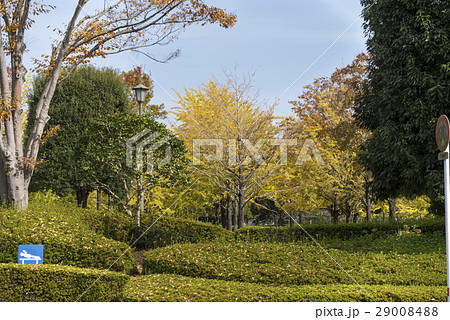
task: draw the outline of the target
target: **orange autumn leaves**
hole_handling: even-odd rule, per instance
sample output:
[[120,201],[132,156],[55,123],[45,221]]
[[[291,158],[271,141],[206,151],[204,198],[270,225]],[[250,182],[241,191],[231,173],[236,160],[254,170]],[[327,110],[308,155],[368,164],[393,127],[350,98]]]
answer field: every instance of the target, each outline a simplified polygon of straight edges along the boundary
[[[114,3],[94,13],[87,13],[83,11],[84,16],[77,22],[74,32],[70,35],[69,46],[64,58],[64,67],[70,70],[82,63],[87,63],[98,56],[104,58],[110,54],[117,53],[134,48],[143,48],[158,44],[165,44],[174,40],[181,30],[192,24],[200,23],[204,25],[208,23],[218,23],[221,27],[228,28],[233,26],[236,21],[236,15],[228,13],[223,9],[206,5],[202,0],[167,0],[125,1],[121,0]],[[44,72],[49,76],[57,58],[54,53],[42,55],[40,59],[35,59],[36,71]],[[64,31],[57,30],[60,36],[64,36]],[[59,44],[55,43],[54,48]]]

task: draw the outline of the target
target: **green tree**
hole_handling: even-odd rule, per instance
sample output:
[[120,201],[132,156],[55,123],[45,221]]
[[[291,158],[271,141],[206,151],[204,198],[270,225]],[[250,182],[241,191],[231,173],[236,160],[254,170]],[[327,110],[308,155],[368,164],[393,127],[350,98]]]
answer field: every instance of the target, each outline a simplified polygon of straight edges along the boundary
[[367,46],[370,55],[368,82],[355,110],[356,117],[363,126],[371,130],[372,134],[365,145],[366,152],[363,158],[366,167],[373,173],[374,187],[378,195],[382,198],[419,195],[426,194],[435,199],[443,192],[443,174],[442,163],[437,160],[438,150],[435,143],[434,136],[436,121],[441,114],[449,113],[450,93],[450,2],[434,0],[386,0],[382,1],[362,0],[365,33],[368,37]]
[[[103,115],[114,113],[128,113],[128,88],[115,70],[106,68],[98,69],[92,66],[88,66],[69,76],[67,80],[58,85],[54,94],[49,112],[49,120],[46,125],[42,144],[38,158],[38,163],[34,177],[30,184],[30,191],[50,189],[59,195],[65,195],[76,192],[79,200],[85,206],[90,191],[92,191],[92,186],[88,183],[86,174],[82,168],[82,156],[86,146],[81,139],[81,134],[92,121]],[[26,132],[30,133],[36,113],[37,102],[42,94],[44,79],[41,75],[35,79],[32,92],[29,99],[30,103]]]
[[[165,187],[179,185],[185,183],[188,179],[185,170],[188,161],[185,156],[186,150],[183,141],[175,137],[164,125],[146,117],[133,114],[110,114],[92,122],[85,132],[83,140],[86,141],[84,169],[89,173],[89,178],[93,186],[102,189],[115,199],[128,214],[132,215],[132,202],[139,203],[147,190],[155,186],[161,186]],[[142,161],[139,165],[139,149],[132,147],[154,135],[153,140],[149,140],[141,148]],[[136,217],[138,225],[140,224],[140,205],[136,205]],[[136,138],[138,134],[142,134],[141,139],[130,144],[130,139]],[[115,181],[120,181],[120,185],[110,183],[112,176]],[[157,148],[153,149],[159,142],[165,142]],[[143,184],[139,185],[140,180]]]

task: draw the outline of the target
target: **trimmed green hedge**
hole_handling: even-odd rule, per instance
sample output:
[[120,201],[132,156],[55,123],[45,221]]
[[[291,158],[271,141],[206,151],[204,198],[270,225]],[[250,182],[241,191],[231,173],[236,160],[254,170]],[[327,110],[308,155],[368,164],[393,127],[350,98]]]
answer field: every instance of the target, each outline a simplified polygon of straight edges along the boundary
[[347,275],[329,256],[316,246],[300,244],[250,243],[235,243],[225,244],[213,243],[211,244],[179,244],[166,248],[161,248],[147,252],[143,264],[143,270],[145,274],[166,273],[220,280],[281,285],[354,284],[350,276],[360,284],[377,285],[420,285],[441,286],[446,285],[446,264],[445,253],[432,253],[408,255],[391,252],[383,253],[365,252],[350,252],[333,249],[326,250],[348,273]]
[[[395,235],[385,235],[378,237],[374,237],[371,235],[362,236],[344,240],[337,238],[330,238],[320,239],[319,241],[322,246],[326,248],[332,248],[352,252],[390,252],[402,254],[446,253],[446,249],[445,234],[439,231],[436,232],[418,233],[407,233]],[[313,244],[313,241],[306,241],[304,242]]]
[[[105,237],[91,230],[89,225],[82,218],[83,211],[74,206],[61,204],[55,205],[50,205],[43,203],[32,203],[28,210],[20,211],[9,209],[0,209],[0,242],[1,246],[0,257],[0,263],[9,263],[17,262],[17,252],[19,244],[44,244],[44,264],[58,264],[89,268],[107,269],[128,249],[129,245]],[[130,249],[111,268],[115,271],[126,271],[130,273],[136,272],[137,265]]]
[[217,302],[240,301],[246,302],[255,301],[271,301],[280,302],[287,301],[320,302],[361,302],[365,301],[390,302],[421,302],[446,301],[446,286],[393,286],[389,285],[379,286],[363,286],[363,289],[356,285],[337,285],[295,286],[288,287],[284,286],[275,286],[198,278],[193,278],[169,274],[157,274],[132,278],[124,287],[123,301],[165,301],[180,302],[184,301],[195,302],[202,302],[213,301]]
[[158,219],[149,215],[144,215],[142,218],[141,227],[137,227],[132,231],[136,240],[140,235],[144,234],[137,242],[134,246],[140,249],[152,249],[167,246],[178,243],[198,243],[216,241],[234,241],[233,233],[221,227],[206,223],[177,218],[167,217],[162,217]]
[[290,242],[303,241],[309,238],[306,234],[305,231],[315,238],[321,239],[326,238],[331,238],[348,239],[361,236],[368,235],[376,236],[397,234],[405,229],[422,233],[437,232],[445,233],[445,221],[441,218],[432,219],[415,221],[394,222],[376,223],[378,222],[355,224],[314,224],[290,227],[273,227],[251,226],[244,227],[238,230],[235,234],[236,239],[241,241],[262,242]]
[[129,276],[120,273],[63,266],[47,265],[29,265],[7,264],[0,264],[0,301],[5,302],[13,302],[34,301],[39,302],[50,301],[55,302],[82,301],[118,301],[121,299],[123,287],[129,281]]
[[111,239],[129,244],[133,238],[132,232],[135,222],[133,218],[123,212],[89,209],[83,209],[81,217],[88,225],[90,229],[103,236]]

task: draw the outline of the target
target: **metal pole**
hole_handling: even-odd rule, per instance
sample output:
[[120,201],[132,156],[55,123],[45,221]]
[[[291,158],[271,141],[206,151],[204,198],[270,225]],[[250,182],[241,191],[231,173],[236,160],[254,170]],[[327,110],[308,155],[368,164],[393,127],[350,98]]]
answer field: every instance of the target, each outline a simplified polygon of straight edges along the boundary
[[[144,201],[143,194],[142,194],[139,205],[140,207],[140,213],[142,214],[144,210]],[[142,107],[142,101],[138,101],[139,107],[139,116],[142,116],[143,112]],[[141,189],[142,187],[142,177],[143,176],[139,177],[139,183]],[[138,225],[140,225],[140,221],[138,221]],[[140,217],[138,217],[138,220],[140,220]],[[141,192],[141,190],[138,191]]]
[[142,112],[143,114],[142,109],[142,102],[140,101],[138,102],[139,106],[139,116],[142,116]]
[[[449,237],[450,227],[450,216],[449,218],[450,210],[450,160],[448,156],[444,161],[444,180],[445,202],[445,216],[446,238],[446,248],[447,270],[447,290],[448,302],[450,302],[450,241]],[[444,152],[449,152],[449,146]]]

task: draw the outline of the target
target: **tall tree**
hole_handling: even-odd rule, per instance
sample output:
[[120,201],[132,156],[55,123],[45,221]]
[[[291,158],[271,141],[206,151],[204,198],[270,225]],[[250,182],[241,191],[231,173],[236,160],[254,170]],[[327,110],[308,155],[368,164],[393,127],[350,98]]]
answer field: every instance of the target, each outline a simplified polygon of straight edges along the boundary
[[134,95],[132,88],[140,84],[144,85],[149,89],[146,93],[142,108],[143,110],[143,115],[144,115],[152,119],[165,118],[168,112],[164,110],[164,104],[158,105],[151,104],[150,102],[154,95],[153,90],[154,85],[152,79],[150,75],[144,72],[142,67],[136,67],[128,72],[123,71],[121,74],[122,78],[129,87],[129,92],[132,112],[138,114],[139,110],[139,107]]
[[[149,47],[156,44],[165,44],[171,42],[184,28],[196,23],[218,23],[223,27],[232,27],[237,19],[234,14],[228,14],[223,10],[206,4],[201,0],[148,0],[136,1],[116,0],[106,3],[103,9],[91,12],[86,9],[87,4],[93,2],[88,0],[78,0],[70,3],[73,7],[73,13],[64,26],[57,30],[56,38],[49,52],[43,54],[40,60],[36,59],[36,71],[46,72],[42,93],[36,105],[36,115],[32,122],[29,137],[23,142],[22,116],[23,111],[22,94],[27,70],[24,66],[25,42],[27,32],[33,24],[35,16],[51,12],[54,6],[41,0],[2,0],[0,4],[1,17],[0,22],[0,89],[0,108],[1,112],[0,131],[0,163],[2,167],[0,178],[0,184],[7,185],[7,198],[11,204],[20,209],[26,208],[28,203],[28,188],[34,169],[44,128],[49,119],[49,107],[57,84],[65,79],[82,64],[94,58],[139,48]],[[7,69],[9,65],[12,74],[9,80]]]
[[363,159],[366,166],[373,174],[375,190],[383,199],[426,194],[435,199],[443,193],[442,165],[437,159],[438,150],[434,138],[436,121],[441,114],[449,113],[450,93],[450,2],[435,0],[361,0],[363,8],[364,27],[367,38],[367,47],[371,57],[369,65],[369,81],[355,110],[358,121],[373,133],[366,143],[366,152]]
[[[185,173],[185,168],[187,164],[186,151],[183,141],[177,138],[164,125],[146,117],[133,114],[110,114],[93,121],[87,129],[83,138],[86,142],[84,169],[89,173],[89,178],[93,186],[100,188],[110,195],[128,214],[132,215],[131,203],[134,198],[139,205],[146,191],[155,186],[171,186],[183,184],[188,178]],[[138,226],[140,224],[141,206],[136,204],[136,218]],[[143,180],[143,185],[137,182]],[[120,184],[115,183],[120,180]]]
[[251,77],[241,81],[235,74],[226,74],[227,81],[223,84],[216,81],[210,81],[198,90],[186,89],[184,95],[179,94],[179,108],[174,112],[180,124],[174,128],[177,133],[185,142],[193,158],[192,168],[194,172],[216,183],[223,191],[238,203],[238,227],[242,227],[244,223],[244,212],[246,204],[259,193],[261,184],[273,173],[276,166],[272,161],[275,155],[274,146],[269,144],[269,140],[275,138],[277,130],[274,124],[273,108],[264,106],[252,92],[252,82]]
[[[80,199],[86,200],[92,188],[88,183],[86,175],[82,167],[82,155],[86,147],[81,138],[81,134],[92,121],[102,116],[113,113],[125,113],[129,112],[128,99],[128,87],[122,80],[117,72],[108,68],[98,69],[92,66],[87,66],[79,70],[57,86],[50,105],[49,115],[50,119],[44,129],[44,142],[40,148],[36,169],[30,185],[30,191],[50,189],[60,195],[76,192]],[[44,79],[41,75],[35,79],[32,93],[29,98],[29,110],[26,131],[26,136],[30,132],[36,113],[36,107],[43,90]]]
[[314,84],[306,86],[299,100],[291,102],[296,118],[287,119],[284,123],[286,136],[304,141],[309,138],[316,143],[324,162],[311,161],[303,164],[303,169],[296,172],[308,180],[302,186],[316,195],[315,201],[321,199],[320,203],[325,203],[329,208],[334,222],[338,222],[339,214],[345,214],[347,223],[352,221],[358,207],[362,203],[366,203],[366,212],[370,213],[370,201],[367,197],[366,190],[369,186],[370,173],[364,170],[359,162],[360,146],[368,138],[368,132],[357,125],[353,117],[355,97],[361,84],[365,82],[367,74],[366,64],[368,56],[360,53],[355,60],[348,66],[338,69],[328,78],[315,79]]

